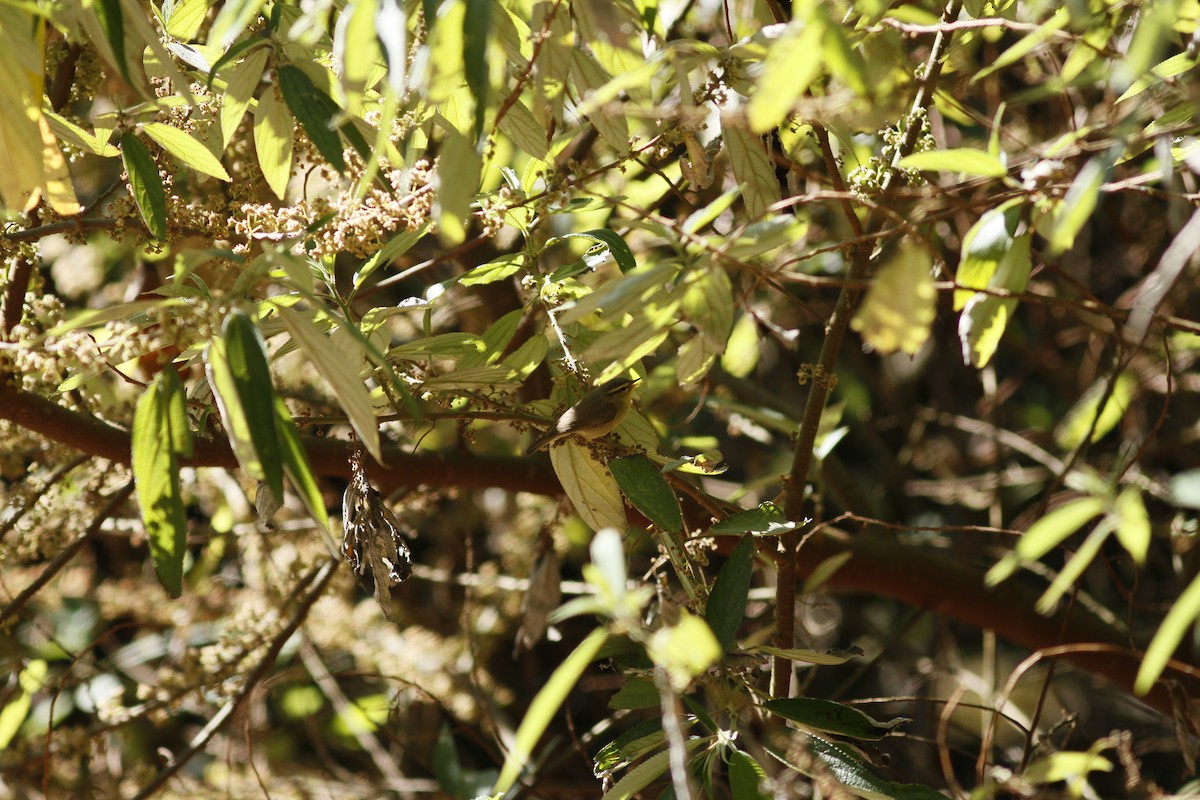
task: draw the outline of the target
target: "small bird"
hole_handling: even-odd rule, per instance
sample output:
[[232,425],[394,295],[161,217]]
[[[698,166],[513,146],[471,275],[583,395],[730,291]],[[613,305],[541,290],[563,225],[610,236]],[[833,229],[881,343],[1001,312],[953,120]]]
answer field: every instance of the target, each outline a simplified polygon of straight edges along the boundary
[[632,401],[631,392],[640,380],[636,378],[619,377],[604,383],[588,392],[578,402],[563,413],[549,431],[535,441],[526,452],[527,455],[572,435],[591,440],[604,436],[616,428],[629,411]]

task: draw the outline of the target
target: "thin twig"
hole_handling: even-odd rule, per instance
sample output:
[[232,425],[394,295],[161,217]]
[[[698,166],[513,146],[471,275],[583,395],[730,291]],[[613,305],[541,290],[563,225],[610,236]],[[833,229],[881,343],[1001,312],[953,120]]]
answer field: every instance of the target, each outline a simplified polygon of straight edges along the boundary
[[283,629],[274,638],[260,661],[248,675],[236,695],[227,702],[192,740],[187,750],[164,768],[134,796],[132,800],[146,800],[156,793],[193,758],[205,748],[216,733],[260,684],[274,664],[281,650],[307,618],[312,607],[324,592],[336,570],[339,561],[331,558],[312,570],[298,583],[289,600],[298,598],[298,604],[295,611]]

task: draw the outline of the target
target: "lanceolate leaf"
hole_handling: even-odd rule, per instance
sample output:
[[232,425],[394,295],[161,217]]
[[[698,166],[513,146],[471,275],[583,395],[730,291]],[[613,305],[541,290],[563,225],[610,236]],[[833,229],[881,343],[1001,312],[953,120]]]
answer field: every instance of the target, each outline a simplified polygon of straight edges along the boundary
[[765,702],[764,708],[786,719],[797,722],[816,730],[857,739],[871,741],[881,740],[900,724],[910,721],[904,718],[897,718],[885,723],[879,722],[857,709],[834,702],[817,698],[785,698]]
[[583,521],[595,531],[609,526],[623,531],[626,527],[625,511],[620,489],[605,464],[594,457],[588,449],[568,440],[561,445],[552,447],[550,451],[551,463],[565,492]]
[[142,130],[165,150],[191,168],[203,173],[227,182],[232,180],[222,164],[203,144],[184,131],[162,123],[148,123],[142,126]]
[[324,528],[328,531],[329,525],[328,515],[321,492],[294,422],[282,398],[275,394],[274,399],[275,422],[274,429],[277,437],[284,470],[293,487],[312,517]]
[[159,241],[165,241],[167,234],[166,207],[165,191],[162,184],[157,165],[146,147],[134,133],[126,131],[121,140],[122,158],[136,205],[151,235]]
[[260,97],[254,115],[253,127],[255,146],[260,168],[269,186],[279,199],[284,201],[291,172],[293,153],[293,117],[274,86],[268,88]]
[[466,82],[475,101],[474,122],[474,133],[476,141],[482,136],[484,121],[486,115],[489,89],[487,54],[488,36],[493,0],[466,0],[466,8],[463,20],[463,65]]
[[653,523],[660,528],[676,533],[681,532],[683,521],[678,500],[660,471],[647,457],[639,455],[610,461],[609,468],[626,498]]
[[534,699],[519,726],[512,746],[491,794],[498,795],[506,793],[514,784],[533,754],[533,749],[555,714],[588,665],[595,659],[609,635],[602,627],[592,632],[558,667]]
[[133,421],[131,460],[138,502],[149,541],[152,559],[160,581],[173,598],[182,593],[183,562],[186,544],[186,522],[179,475],[178,457],[191,455],[191,434],[187,421],[183,387],[173,366],[168,365],[161,371],[139,399]]
[[116,65],[122,76],[126,81],[132,83],[129,72],[125,48],[125,34],[123,14],[119,0],[96,0],[93,6],[93,10],[116,60]]
[[739,543],[718,575],[709,596],[705,609],[705,618],[721,646],[723,651],[727,651],[733,643],[746,608],[753,570],[754,554],[753,536],[746,535]]
[[334,100],[314,85],[310,78],[298,67],[289,64],[278,67],[279,83],[284,99],[292,113],[301,124],[321,155],[341,173],[346,170],[342,144],[334,123],[341,111]]
[[263,341],[254,324],[245,314],[236,311],[226,319],[221,340],[211,343],[208,353],[208,371],[223,419],[240,463],[249,476],[266,482],[278,499],[282,499],[282,465],[275,425],[274,391]]
[[382,461],[377,423],[370,397],[364,382],[359,372],[357,360],[350,361],[306,315],[290,308],[279,306],[277,312],[295,341],[304,351],[317,371],[322,375],[333,390],[363,445],[377,461]]

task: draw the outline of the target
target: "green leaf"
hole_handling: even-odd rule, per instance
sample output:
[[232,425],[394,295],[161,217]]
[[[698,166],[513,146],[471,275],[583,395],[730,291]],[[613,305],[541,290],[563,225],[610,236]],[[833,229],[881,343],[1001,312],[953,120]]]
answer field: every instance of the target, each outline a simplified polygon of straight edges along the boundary
[[465,0],[466,6],[463,21],[463,70],[468,87],[475,101],[474,124],[474,137],[477,141],[482,137],[489,92],[489,82],[487,52],[491,13],[494,0]]
[[533,114],[525,104],[518,99],[509,108],[499,125],[501,131],[521,150],[536,159],[545,160],[549,152],[548,137],[545,127]]
[[1037,785],[1085,777],[1089,772],[1111,772],[1115,766],[1110,761],[1097,753],[1087,752],[1057,752],[1035,760],[1019,775],[1024,782]]
[[492,790],[493,795],[503,794],[512,788],[533,754],[533,749],[554,716],[587,667],[596,657],[609,635],[604,629],[596,629],[560,664],[534,699],[517,729],[512,748],[506,758],[496,783]]
[[1089,160],[1080,171],[1072,183],[1066,194],[1058,204],[1054,213],[1049,234],[1049,256],[1056,256],[1073,247],[1077,235],[1090,218],[1097,204],[1100,191],[1114,164],[1124,149],[1124,142],[1111,147],[1108,151]]
[[713,535],[722,535],[752,533],[760,535],[778,535],[795,530],[805,524],[805,521],[788,521],[779,507],[770,502],[764,502],[756,508],[736,513],[713,524],[708,532]]
[[626,527],[626,517],[620,489],[606,465],[594,457],[590,450],[572,441],[566,441],[550,449],[550,459],[555,472],[565,492],[579,515],[588,526],[597,531],[607,527],[613,527],[623,531]]
[[968,231],[963,240],[961,257],[955,277],[956,288],[953,307],[955,311],[961,310],[976,293],[974,290],[993,288],[993,279],[1005,257],[1012,249],[1021,225],[1022,211],[1020,203],[1011,201],[983,214]]
[[912,721],[904,718],[896,718],[886,723],[879,722],[857,709],[834,702],[816,698],[787,698],[767,701],[762,706],[772,713],[815,730],[865,741],[880,741],[902,723]]
[[1137,564],[1144,564],[1147,555],[1152,533],[1150,521],[1140,490],[1133,486],[1127,486],[1116,498],[1113,512],[1116,516],[1115,529],[1118,540]]
[[126,82],[132,84],[125,48],[125,28],[120,0],[95,0],[92,8],[115,58],[117,68]]
[[[963,352],[964,362],[977,368],[983,368],[989,363],[995,352],[1019,301],[1013,297],[1000,297],[993,294],[975,293],[966,303],[959,320],[958,332]],[[1017,293],[1025,290],[1032,265],[1030,255],[1031,235],[1025,234],[1016,238],[1001,258],[996,272],[988,282],[990,287]]]
[[663,529],[677,533],[681,531],[683,523],[681,510],[676,496],[658,468],[644,455],[611,460],[608,466],[626,498],[655,525]]
[[[252,100],[256,89],[262,77],[270,50],[265,47],[260,47],[249,54],[242,63],[237,66],[227,82],[227,87],[222,99],[220,121],[223,145],[228,145]],[[278,90],[273,87],[270,93],[274,93]],[[275,95],[278,103],[280,97]]]
[[1174,602],[1147,649],[1135,680],[1134,691],[1139,696],[1144,695],[1151,690],[1179,645],[1189,633],[1195,621],[1200,615],[1200,576],[1197,576]]
[[732,798],[736,800],[770,800],[772,794],[763,788],[768,785],[766,773],[762,766],[750,755],[740,750],[733,750],[729,756],[729,779]]
[[664,670],[673,690],[680,692],[685,691],[692,681],[720,659],[723,652],[721,647],[708,624],[685,610],[680,610],[680,620],[674,625],[660,628],[652,634],[647,645],[647,653],[655,664]]
[[202,25],[207,14],[209,4],[208,0],[177,0],[171,7],[166,23],[166,31],[173,38],[184,42],[193,40]]
[[714,582],[705,607],[705,618],[717,639],[723,651],[728,651],[735,641],[736,634],[745,613],[753,573],[755,544],[752,536],[744,536],[730,555]]
[[290,64],[278,67],[279,85],[284,99],[293,116],[299,121],[322,157],[340,173],[344,173],[346,168],[341,140],[334,126],[342,111],[332,98],[316,86],[300,68]]
[[778,125],[791,111],[796,101],[804,94],[812,80],[820,73],[822,66],[822,39],[825,33],[825,24],[821,14],[809,14],[807,20],[799,17],[792,20],[777,39],[770,43],[755,90],[749,102],[748,113],[751,129],[757,133],[763,133]]
[[753,316],[745,313],[735,323],[720,360],[723,369],[735,377],[744,378],[754,371],[758,363],[760,354],[760,344],[757,327]]
[[1081,497],[1062,504],[1031,525],[1021,537],[1015,549],[989,570],[985,578],[986,585],[993,586],[1009,577],[1023,561],[1036,561],[1092,519],[1104,511],[1106,505],[1102,499],[1094,497]]
[[1004,177],[1007,173],[1007,168],[999,157],[990,153],[970,148],[953,148],[953,149],[915,153],[905,157],[897,164],[901,168],[908,168],[926,171],[933,171],[990,177]]
[[660,702],[660,694],[653,681],[644,678],[628,677],[618,692],[609,700],[608,708],[615,710],[649,708],[658,706]]
[[260,168],[269,187],[282,202],[286,199],[286,189],[291,176],[294,143],[293,130],[294,121],[288,108],[275,87],[269,87],[259,99],[254,114],[253,132],[256,152]]
[[165,192],[157,166],[146,147],[133,132],[125,132],[121,140],[122,160],[130,185],[134,200],[151,236],[158,241],[165,241],[167,235],[166,204]]
[[[629,771],[602,796],[600,800],[629,800],[641,796],[642,791],[670,769],[671,754],[664,750],[646,759]],[[689,752],[711,741],[707,738],[694,737],[685,741],[684,747]]]
[[[602,104],[592,108],[586,116],[603,139],[618,152],[625,152],[630,148],[630,143],[627,118],[621,109],[614,110],[611,104]],[[574,48],[570,50],[571,62],[571,72],[581,97],[585,98],[595,91],[599,91],[613,79],[587,50],[580,48]]]
[[1107,381],[1101,380],[1092,385],[1066,414],[1055,432],[1055,440],[1059,447],[1067,452],[1080,446],[1086,437],[1092,442],[1096,442],[1112,431],[1123,418],[1137,386],[1137,381],[1133,373],[1125,372],[1118,376],[1109,395],[1100,409],[1100,403],[1104,398]]
[[944,795],[927,786],[919,784],[899,784],[884,780],[872,772],[851,747],[830,741],[815,735],[798,733],[796,738],[800,739],[809,752],[823,763],[819,765],[806,766],[788,761],[785,754],[774,752],[782,761],[802,773],[811,777],[832,773],[835,778],[859,797],[869,800],[946,800]]
[[370,276],[378,269],[388,265],[395,259],[409,250],[428,233],[429,227],[428,223],[423,223],[420,227],[400,232],[387,241],[379,251],[361,265],[355,273],[353,280],[354,289],[357,291]]
[[183,562],[186,549],[186,520],[179,475],[178,457],[191,453],[191,433],[187,422],[184,390],[174,366],[167,365],[147,388],[138,401],[133,422],[131,460],[138,502],[149,541],[152,559],[159,579],[171,597],[178,597],[182,591]]
[[[603,746],[594,758],[595,771],[597,775],[610,774],[626,766],[646,753],[659,747],[666,741],[660,718],[642,721]],[[658,694],[651,681],[643,679],[630,679],[640,684],[648,684],[652,694],[651,703],[637,708],[657,706],[659,702]],[[623,708],[615,706],[610,702],[609,709]]]
[[452,128],[446,134],[438,161],[438,176],[439,232],[444,240],[451,243],[459,243],[465,239],[472,202],[479,187],[482,165],[482,161],[474,145],[464,136]]
[[557,239],[586,238],[598,242],[605,246],[613,257],[622,273],[628,273],[637,266],[636,259],[628,245],[620,235],[613,231],[606,229],[594,229],[588,231],[564,234]]
[[341,81],[348,110],[358,114],[362,108],[363,96],[376,72],[382,53],[377,32],[378,26],[379,0],[357,0],[344,11],[338,27],[339,39],[334,57],[341,56]]
[[1044,615],[1050,615],[1063,595],[1076,585],[1089,565],[1094,561],[1105,541],[1112,532],[1116,521],[1112,516],[1106,516],[1097,524],[1055,577],[1051,584],[1038,600],[1035,606],[1037,612]]
[[864,341],[882,355],[901,351],[914,356],[928,338],[936,313],[936,291],[930,269],[930,255],[913,245],[907,245],[880,270],[859,310],[851,322],[851,327],[862,335]]
[[275,428],[284,471],[312,518],[325,530],[329,531],[329,519],[321,489],[313,472],[305,450],[294,422],[283,399],[276,394],[274,398]]
[[231,179],[221,162],[200,142],[184,131],[162,123],[151,122],[141,126],[143,131],[166,151],[189,167],[203,173],[227,182]]
[[313,365],[333,390],[363,446],[378,462],[382,463],[378,426],[369,393],[359,372],[357,360],[349,360],[313,322],[309,316],[288,307],[277,306],[276,310],[294,340],[304,351]]
[[724,141],[734,176],[743,189],[743,198],[748,215],[753,219],[764,216],[771,205],[780,201],[780,186],[762,140],[742,127],[742,121],[730,114],[722,114],[721,119]]
[[34,693],[43,689],[48,672],[46,660],[35,659],[28,662],[18,675],[17,684],[20,693],[14,696],[9,694],[10,699],[0,712],[0,752],[4,751],[15,737],[29,713]]
[[275,391],[272,383],[264,342],[255,324],[242,312],[234,312],[226,318],[221,339],[213,341],[208,347],[207,362],[209,379],[217,399],[219,409],[235,453],[244,471],[251,477],[266,482],[278,500],[282,500],[283,465],[276,428]]

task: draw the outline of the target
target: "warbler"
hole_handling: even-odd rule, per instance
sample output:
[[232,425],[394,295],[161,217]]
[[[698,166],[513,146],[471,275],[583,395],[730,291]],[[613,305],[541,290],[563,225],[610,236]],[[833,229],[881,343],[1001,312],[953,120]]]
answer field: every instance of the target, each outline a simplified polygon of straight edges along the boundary
[[527,455],[572,435],[588,440],[602,437],[616,428],[629,411],[632,401],[632,391],[640,379],[635,378],[618,377],[596,387],[583,396],[576,404],[566,410],[551,428],[528,448]]

